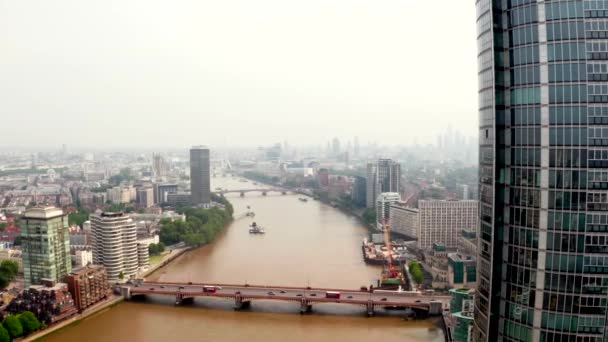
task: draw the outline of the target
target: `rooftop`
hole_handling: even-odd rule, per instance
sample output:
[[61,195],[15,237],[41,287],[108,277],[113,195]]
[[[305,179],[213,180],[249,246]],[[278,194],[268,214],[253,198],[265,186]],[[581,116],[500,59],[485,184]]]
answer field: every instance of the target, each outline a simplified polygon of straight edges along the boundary
[[25,218],[44,219],[48,219],[57,217],[65,215],[62,209],[51,206],[44,207],[36,207],[27,209],[23,215]]

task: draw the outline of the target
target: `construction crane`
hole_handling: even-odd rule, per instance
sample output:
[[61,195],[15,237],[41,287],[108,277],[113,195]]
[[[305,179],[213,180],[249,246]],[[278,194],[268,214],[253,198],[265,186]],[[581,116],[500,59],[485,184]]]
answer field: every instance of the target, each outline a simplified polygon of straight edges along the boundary
[[400,275],[398,270],[393,264],[392,248],[390,232],[390,225],[384,219],[383,222],[384,241],[387,251],[386,262],[386,266],[385,277],[390,278],[399,278]]

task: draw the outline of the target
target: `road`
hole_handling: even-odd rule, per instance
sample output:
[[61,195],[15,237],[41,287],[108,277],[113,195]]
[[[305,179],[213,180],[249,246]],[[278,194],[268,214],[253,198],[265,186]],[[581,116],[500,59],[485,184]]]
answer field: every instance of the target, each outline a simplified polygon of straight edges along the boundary
[[[140,284],[126,284],[122,287],[129,287],[131,295],[145,294],[150,295],[161,295],[182,296],[182,298],[207,296],[225,298],[239,298],[243,301],[258,299],[290,301],[313,303],[334,303],[364,305],[404,307],[423,309],[428,310],[431,302],[441,302],[444,308],[449,300],[450,296],[432,296],[409,292],[373,290],[374,292],[339,289],[313,288],[304,288],[280,286],[239,285],[229,284],[202,284],[198,283],[188,284],[165,282],[145,282]],[[339,292],[339,298],[327,298],[327,291]],[[203,292],[203,286],[215,286],[215,292]]]

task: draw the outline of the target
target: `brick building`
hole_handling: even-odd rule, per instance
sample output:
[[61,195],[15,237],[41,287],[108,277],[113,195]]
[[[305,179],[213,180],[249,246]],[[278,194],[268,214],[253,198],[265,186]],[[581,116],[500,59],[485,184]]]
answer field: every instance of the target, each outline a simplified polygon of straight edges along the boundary
[[105,267],[101,265],[89,265],[74,270],[65,276],[64,280],[67,284],[69,290],[73,297],[76,308],[81,311],[107,297],[110,292],[110,287],[107,278]]

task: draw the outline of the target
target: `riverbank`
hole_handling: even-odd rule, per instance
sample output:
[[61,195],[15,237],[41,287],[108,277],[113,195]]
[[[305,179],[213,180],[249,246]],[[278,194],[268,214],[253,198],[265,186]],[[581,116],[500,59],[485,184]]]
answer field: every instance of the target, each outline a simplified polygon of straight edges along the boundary
[[151,275],[155,272],[170,264],[173,261],[184,253],[193,249],[192,247],[185,247],[172,250],[167,254],[163,256],[163,259],[156,264],[151,266],[151,267],[139,274],[139,278],[144,278]]
[[117,305],[124,300],[122,296],[111,295],[108,299],[95,304],[81,312],[63,321],[53,325],[17,341],[23,342],[38,341],[42,341],[43,338],[48,335],[68,327],[78,324],[82,320],[99,313],[101,313]]

